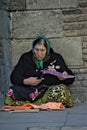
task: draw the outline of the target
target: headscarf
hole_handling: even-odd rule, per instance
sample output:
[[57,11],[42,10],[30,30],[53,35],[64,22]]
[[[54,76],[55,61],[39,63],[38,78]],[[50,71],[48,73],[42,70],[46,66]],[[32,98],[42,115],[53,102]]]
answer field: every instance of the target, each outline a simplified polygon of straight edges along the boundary
[[[49,58],[50,54],[50,42],[48,38],[44,36],[37,36],[35,40],[39,39],[43,39],[46,43],[46,47],[47,51],[45,58],[42,60],[37,60],[35,56],[34,54],[34,62],[35,62],[38,69],[43,69],[43,62],[47,60]],[[32,51],[34,49],[34,45],[33,44],[32,47]],[[34,42],[32,43],[34,44]],[[39,44],[40,44],[40,43],[39,42]]]

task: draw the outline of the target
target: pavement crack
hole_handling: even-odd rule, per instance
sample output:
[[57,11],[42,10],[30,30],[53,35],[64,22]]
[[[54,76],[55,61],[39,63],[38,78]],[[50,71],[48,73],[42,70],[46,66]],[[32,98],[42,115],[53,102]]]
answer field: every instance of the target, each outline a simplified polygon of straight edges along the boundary
[[68,119],[69,113],[68,111],[66,117],[64,124],[65,127],[66,124]]

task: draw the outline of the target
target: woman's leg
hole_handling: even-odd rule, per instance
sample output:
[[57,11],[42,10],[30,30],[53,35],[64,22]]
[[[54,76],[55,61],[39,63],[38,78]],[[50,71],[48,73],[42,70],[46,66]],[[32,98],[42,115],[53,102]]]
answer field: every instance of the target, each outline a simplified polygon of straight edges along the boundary
[[47,100],[49,103],[49,101],[58,102],[62,102],[64,106],[65,105],[67,107],[72,107],[74,105],[74,101],[72,96],[69,90],[66,85],[62,84],[58,85],[53,86],[55,87],[50,87]]
[[32,91],[30,88],[31,87],[20,86],[14,85],[10,87],[8,91],[8,94],[10,89],[11,91],[12,89],[13,93],[11,97],[15,100],[24,100],[22,101],[30,100],[29,95]]
[[14,85],[10,87],[5,97],[4,103],[7,105],[17,105],[19,100],[20,101],[22,101],[18,104],[22,103],[20,104],[23,104],[23,102],[28,101],[30,101],[29,94],[31,91],[31,89],[29,87],[21,86]]

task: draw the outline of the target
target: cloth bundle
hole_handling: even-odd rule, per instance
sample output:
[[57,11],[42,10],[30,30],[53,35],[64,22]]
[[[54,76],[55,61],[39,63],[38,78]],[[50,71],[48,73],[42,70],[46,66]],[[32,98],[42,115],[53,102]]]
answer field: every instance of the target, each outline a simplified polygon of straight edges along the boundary
[[6,106],[2,107],[2,110],[6,111],[10,111],[21,110],[25,110],[25,111],[29,109],[33,109],[46,110],[61,110],[65,109],[64,105],[60,102],[59,103],[53,102],[50,102],[40,105],[31,104],[31,103],[24,104],[20,106]]

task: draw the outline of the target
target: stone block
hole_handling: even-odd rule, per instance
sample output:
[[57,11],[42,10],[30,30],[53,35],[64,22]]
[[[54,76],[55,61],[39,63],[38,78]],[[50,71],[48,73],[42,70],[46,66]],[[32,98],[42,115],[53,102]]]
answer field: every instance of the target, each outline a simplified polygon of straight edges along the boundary
[[0,10],[8,10],[9,6],[9,0],[0,0]]
[[83,57],[84,62],[86,60],[87,62],[87,54],[84,54]]
[[80,126],[68,127],[70,126],[66,127],[62,127],[61,130],[87,130],[87,127],[81,126]]
[[83,48],[87,48],[87,42],[83,42]]
[[87,7],[87,1],[86,0],[84,1],[85,0],[79,2],[79,6],[83,8],[86,7]]
[[83,54],[87,54],[87,49],[83,49]]
[[78,15],[74,16],[76,15],[71,16],[73,15],[69,15],[64,18],[64,22],[67,23],[78,22],[82,22],[85,21],[83,22],[87,21],[87,16],[85,15]]
[[85,35],[83,38],[82,36],[82,40],[87,46],[87,37]]
[[82,82],[81,80],[81,85],[85,87],[86,87],[87,90],[87,80],[83,80]]
[[30,50],[32,46],[32,42],[34,41],[30,40],[13,40],[11,44],[12,52],[12,66],[15,66],[21,55],[26,52]]
[[78,80],[87,80],[87,74],[85,73],[81,74],[78,74],[77,76]]
[[87,67],[87,61],[84,61],[84,66]]
[[87,68],[83,68],[78,70],[80,71],[78,72],[83,73],[87,73]]
[[82,14],[87,14],[87,8],[82,8],[81,10]]
[[77,20],[78,22],[87,21],[87,16],[85,15],[79,15],[81,16],[77,16]]
[[64,36],[67,37],[75,37],[79,36],[79,34],[78,30],[67,30],[69,31],[65,31]]
[[77,73],[78,75],[79,71],[78,69],[73,67],[72,70],[76,75]]
[[64,24],[64,28],[63,26],[64,30],[82,30],[87,28],[87,24],[83,23],[67,23],[69,24]]
[[64,18],[64,22],[67,23],[77,22],[77,20],[76,16],[67,16],[65,17]]
[[59,37],[57,36],[61,37],[63,34],[62,27],[63,19],[63,15],[62,17],[61,12],[62,11],[58,10],[53,11],[55,10],[49,11],[46,10],[42,11],[34,11],[28,12],[30,11],[24,12],[13,12],[12,15],[12,24],[13,22],[12,28],[13,26],[12,31],[13,31],[12,33],[12,37],[15,38],[34,38],[38,35],[45,35],[49,37]]
[[10,8],[9,6],[10,10],[25,10],[26,0],[10,0]]
[[2,60],[0,59],[2,61],[1,65],[0,65],[2,69],[1,70],[1,88],[0,88],[3,93],[5,93],[7,89],[10,85],[10,78],[11,64],[11,51],[10,44],[10,40],[5,39],[1,39],[0,42],[2,43],[3,47],[3,56]]
[[[65,60],[68,65],[74,65],[72,66],[76,65],[74,66],[83,65],[82,54],[82,47],[81,38],[78,37],[74,38],[76,37],[72,38],[74,37],[70,38],[61,38],[54,40],[52,40],[52,46],[56,52],[58,52],[63,56]],[[78,53],[77,51],[78,49]]]
[[36,0],[26,0],[26,9],[50,9],[63,8],[77,7],[78,7],[78,0],[72,0],[74,1],[70,0],[65,0],[67,1],[63,0],[38,0],[40,1]]
[[7,67],[11,67],[11,49],[10,40],[4,39],[1,40],[3,47],[3,55],[4,59],[3,57],[4,61],[4,65],[9,66]]
[[82,29],[84,30],[80,29],[82,30],[69,30],[65,31],[65,32],[64,36],[69,37],[74,37],[83,36],[87,36],[87,29]]
[[82,36],[87,36],[87,29],[86,29],[79,31],[79,35]]
[[5,38],[7,39],[9,37],[10,33],[9,26],[10,28],[9,23],[10,25],[9,21],[10,23],[9,18],[9,14],[5,11],[0,11],[0,39]]
[[1,84],[0,88],[0,92],[3,92],[1,93],[6,94],[7,90],[10,86],[11,85],[10,80],[10,68],[9,67],[5,65],[1,65],[1,73],[0,71],[1,75],[0,79],[1,77],[0,84]]

